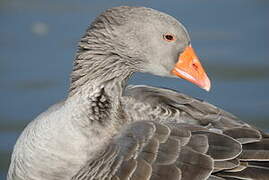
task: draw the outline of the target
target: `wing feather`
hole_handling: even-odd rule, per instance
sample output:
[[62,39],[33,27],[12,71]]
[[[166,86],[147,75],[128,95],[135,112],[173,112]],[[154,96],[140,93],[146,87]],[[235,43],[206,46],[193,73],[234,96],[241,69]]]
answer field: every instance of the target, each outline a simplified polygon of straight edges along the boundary
[[126,97],[122,99],[123,108],[125,109],[127,118],[132,120],[127,122],[99,153],[99,155],[93,160],[89,160],[73,178],[73,180],[107,180],[111,179],[116,180],[160,180],[164,179],[175,180],[237,180],[241,179],[264,180],[269,178],[269,135],[266,133],[241,121],[231,114],[208,103],[171,90],[157,88],[146,86],[132,86],[127,88]]

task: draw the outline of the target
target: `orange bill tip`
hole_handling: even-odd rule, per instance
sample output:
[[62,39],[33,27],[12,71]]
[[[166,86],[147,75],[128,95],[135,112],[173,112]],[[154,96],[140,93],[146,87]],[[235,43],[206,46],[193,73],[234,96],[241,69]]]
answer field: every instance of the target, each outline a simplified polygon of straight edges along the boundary
[[191,46],[187,46],[183,53],[181,53],[175,66],[171,72],[173,74],[179,77],[191,82],[196,85],[208,91],[210,90],[211,84],[209,79],[196,54]]

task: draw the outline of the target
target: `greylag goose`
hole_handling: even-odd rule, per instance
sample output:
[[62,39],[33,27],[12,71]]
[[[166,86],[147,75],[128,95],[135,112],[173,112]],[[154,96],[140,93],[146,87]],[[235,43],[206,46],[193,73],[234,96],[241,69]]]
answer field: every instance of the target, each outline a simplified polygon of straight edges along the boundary
[[125,180],[181,180],[223,180],[250,179],[261,180],[269,179],[269,135],[239,120],[235,116],[208,103],[171,90],[145,86],[126,86],[126,82],[132,73],[137,72],[149,73],[160,76],[174,77],[178,76],[191,82],[206,90],[210,90],[210,82],[191,45],[189,36],[182,24],[172,17],[164,13],[146,7],[123,7],[110,8],[102,13],[90,26],[80,41],[71,76],[71,83],[68,97],[41,114],[25,128],[15,145],[8,174],[8,180]]

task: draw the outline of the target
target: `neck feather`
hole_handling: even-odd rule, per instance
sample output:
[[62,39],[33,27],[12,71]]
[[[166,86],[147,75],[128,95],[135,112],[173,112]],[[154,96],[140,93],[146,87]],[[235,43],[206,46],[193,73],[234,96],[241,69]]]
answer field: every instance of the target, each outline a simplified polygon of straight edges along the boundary
[[84,89],[86,85],[87,86],[104,86],[115,93],[114,86],[120,86],[124,88],[127,80],[132,73],[132,70],[124,63],[122,63],[121,57],[115,54],[98,54],[95,52],[86,52],[82,53],[78,53],[77,57],[74,64],[73,71],[71,74],[71,83],[69,91],[69,97]]
[[[76,107],[80,110],[76,111],[83,114],[89,118],[85,118],[95,121],[102,122],[110,113],[110,119],[125,119],[123,118],[115,118],[122,114],[121,111],[120,98],[122,95],[129,76],[137,69],[133,69],[139,61],[132,59],[133,56],[126,55],[126,52],[130,52],[125,44],[119,42],[113,27],[108,23],[104,23],[108,20],[115,20],[110,17],[100,16],[90,27],[82,38],[79,44],[79,48],[74,62],[69,92],[69,98],[73,97],[80,97],[74,99],[82,99]],[[86,109],[85,113],[83,109]]]
[[[71,83],[69,93],[69,98],[73,97],[80,97],[77,99],[82,99],[77,106],[75,107],[79,109],[75,112],[85,115],[86,119],[94,122],[98,122],[103,124],[108,123],[107,118],[109,115],[111,122],[122,124],[119,120],[125,119],[119,116],[123,115],[121,107],[120,99],[126,86],[128,80],[133,71],[126,64],[122,63],[124,61],[118,55],[114,54],[109,55],[107,54],[97,54],[92,51],[79,52],[75,61],[73,71],[71,75]],[[88,121],[85,122],[87,125]]]

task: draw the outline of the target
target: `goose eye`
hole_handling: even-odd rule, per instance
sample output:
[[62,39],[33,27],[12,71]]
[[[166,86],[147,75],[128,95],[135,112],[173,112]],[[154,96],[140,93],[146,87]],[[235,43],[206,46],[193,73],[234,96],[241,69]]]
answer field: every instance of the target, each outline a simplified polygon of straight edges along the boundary
[[174,35],[170,34],[166,34],[163,36],[164,40],[165,40],[169,42],[175,41],[176,39]]

